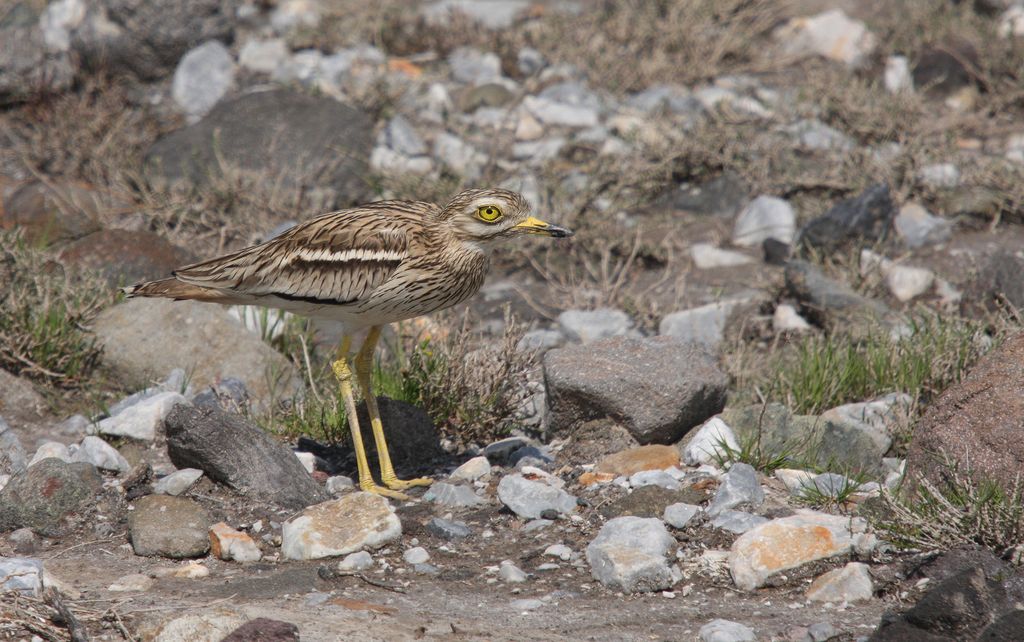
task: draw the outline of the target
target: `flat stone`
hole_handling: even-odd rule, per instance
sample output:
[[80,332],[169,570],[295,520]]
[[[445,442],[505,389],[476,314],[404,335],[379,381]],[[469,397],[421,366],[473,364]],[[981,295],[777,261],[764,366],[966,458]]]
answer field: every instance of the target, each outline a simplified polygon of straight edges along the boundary
[[813,16],[794,18],[775,31],[773,36],[786,54],[802,56],[816,55],[842,63],[852,68],[860,68],[867,62],[877,45],[877,38],[871,33],[863,22],[849,18],[841,9],[833,9]]
[[48,458],[29,468],[12,476],[0,492],[0,533],[23,527],[27,527],[38,533],[46,535],[59,531],[59,523],[68,514],[86,511],[93,502],[95,494],[102,489],[102,478],[91,463],[66,463],[56,458]]
[[629,483],[634,488],[639,488],[652,485],[661,487],[670,490],[678,490],[682,487],[679,482],[674,476],[663,470],[655,470],[653,471],[642,471],[635,473],[629,477]]
[[437,537],[447,540],[462,539],[471,535],[473,531],[463,522],[444,519],[445,518],[433,517],[427,524],[427,531]]
[[448,63],[453,77],[459,82],[469,84],[482,84],[501,79],[501,59],[495,54],[489,52],[485,53],[478,50],[466,47],[461,47],[453,50],[448,57]]
[[583,346],[577,345],[549,351],[543,361],[548,404],[551,411],[550,425],[553,431],[567,431],[588,421],[610,417],[623,425],[640,444],[673,443],[690,429],[720,411],[724,404],[728,378],[719,368],[715,359],[701,346],[679,342],[669,337],[642,339],[612,337]]
[[633,321],[624,311],[607,308],[593,310],[567,310],[558,315],[559,326],[564,335],[572,341],[586,344],[604,338],[630,334],[633,328]]
[[129,472],[131,466],[125,457],[116,449],[101,438],[92,435],[84,437],[80,445],[72,446],[70,453],[70,462],[85,462],[93,465],[100,469],[123,473]]
[[677,529],[683,529],[702,511],[701,507],[696,505],[681,502],[667,506],[664,511],[662,518],[667,524]]
[[216,40],[211,40],[187,52],[180,60],[173,76],[171,96],[186,114],[190,122],[195,122],[212,109],[234,84],[235,66],[232,55],[224,45]]
[[194,468],[186,468],[176,471],[158,480],[153,486],[153,490],[154,494],[163,494],[175,496],[180,495],[186,491],[202,477],[204,471]]
[[690,309],[671,313],[663,317],[659,326],[659,334],[672,337],[682,341],[699,343],[711,348],[715,348],[723,341],[727,324],[734,310],[745,301],[737,300],[721,301]]
[[798,510],[794,516],[776,519],[747,531],[734,542],[729,555],[729,568],[734,582],[741,590],[750,591],[765,585],[774,574],[797,568],[811,562],[857,552],[869,552],[875,545],[874,536],[867,534],[867,523],[864,519],[830,515],[809,510]]
[[675,547],[675,539],[669,534],[661,520],[656,518],[618,517],[605,523],[595,538],[587,547],[586,555],[593,577],[609,588],[629,593],[658,591],[671,587],[674,581],[665,556]]
[[709,516],[714,517],[725,510],[741,505],[757,506],[764,502],[764,492],[760,485],[756,470],[750,465],[743,463],[734,463],[728,472],[723,476],[714,499],[707,509]]
[[212,520],[206,510],[191,499],[161,495],[150,495],[140,498],[135,505],[135,510],[129,513],[128,523],[129,537],[135,554],[145,556],[160,556],[172,558],[190,558],[204,555],[210,548],[208,533]]
[[682,459],[687,465],[694,466],[705,464],[712,464],[716,465],[722,460],[727,458],[728,452],[738,452],[741,448],[733,431],[721,417],[713,417],[698,428],[689,438],[684,447]]
[[128,437],[139,440],[150,441],[156,438],[157,432],[172,409],[179,404],[188,404],[187,400],[180,394],[175,392],[163,392],[143,400],[138,403],[123,410],[118,414],[100,421],[97,425],[97,431],[101,434],[119,437]]
[[0,557],[0,588],[4,591],[16,591],[26,596],[38,597],[41,593],[43,586],[44,569],[42,561],[34,558]]
[[249,618],[233,610],[220,608],[212,611],[179,616],[163,624],[155,633],[153,639],[162,642],[183,642],[214,641],[223,642],[224,638],[239,627],[246,623]]
[[347,555],[338,563],[338,570],[343,572],[360,571],[367,570],[373,567],[374,563],[373,559],[369,552],[365,551],[358,551]]
[[70,453],[68,447],[62,443],[53,441],[47,441],[39,446],[31,459],[28,463],[29,468],[46,459],[54,458],[64,462],[71,462]]
[[256,542],[247,534],[232,528],[224,522],[219,522],[209,527],[210,553],[221,560],[244,562],[253,562],[261,559],[262,554]]
[[572,514],[577,506],[577,499],[563,490],[551,485],[545,481],[539,481],[528,478],[519,472],[502,478],[497,487],[497,494],[500,501],[507,507],[519,516],[534,519],[542,517],[545,512],[551,510],[564,515]]
[[662,470],[680,465],[680,455],[677,448],[670,446],[655,444],[650,444],[608,455],[598,462],[594,469],[595,473],[606,473],[616,476],[629,476],[642,471],[655,470]]
[[571,548],[563,544],[553,544],[546,548],[543,554],[547,556],[557,557],[563,561],[568,561],[572,558],[573,552]]
[[880,324],[884,327],[895,325],[897,317],[887,306],[880,302],[860,295],[846,284],[827,277],[819,268],[805,261],[795,259],[788,262],[784,273],[787,292],[803,304],[805,311],[813,312],[814,319],[835,328],[842,328],[846,333],[853,334],[877,329]]
[[753,263],[755,259],[745,254],[734,251],[721,249],[707,243],[697,243],[692,246],[690,252],[695,265],[699,269],[710,269],[726,267],[734,267]]
[[774,470],[774,476],[782,482],[790,493],[796,495],[802,494],[808,488],[814,486],[815,474],[809,471],[793,469],[780,469]]
[[762,194],[750,202],[737,216],[734,227],[732,240],[734,244],[743,247],[752,247],[759,246],[767,239],[772,238],[787,244],[792,243],[796,230],[796,215],[791,205],[784,200]]
[[491,472],[491,465],[486,456],[477,456],[463,463],[450,474],[449,478],[454,481],[467,481],[471,482],[489,476]]
[[767,518],[742,511],[728,510],[722,510],[711,522],[712,527],[730,532],[736,534],[741,534],[750,530],[755,527],[768,522]]
[[386,499],[378,495],[364,492],[357,492],[310,507],[285,522],[282,528],[282,538],[281,553],[287,559],[312,559],[343,555],[362,549],[376,549],[399,538],[402,531],[401,523]]
[[702,626],[698,633],[701,642],[756,642],[757,638],[752,629],[742,624],[735,622],[722,619],[716,619]]
[[948,241],[952,234],[952,222],[933,215],[923,206],[917,203],[906,203],[900,209],[893,222],[897,234],[908,248],[916,248]]
[[521,583],[527,581],[528,577],[526,573],[520,569],[513,563],[511,561],[505,560],[499,565],[499,576],[505,583]]
[[816,578],[806,592],[806,596],[808,600],[820,602],[830,602],[836,604],[843,604],[871,600],[874,590],[869,568],[865,563],[851,562],[845,566],[828,572]]
[[287,508],[298,509],[321,501],[328,496],[306,471],[289,448],[238,415],[226,413],[218,408],[196,408],[179,404],[166,419],[167,449],[172,463],[179,468],[196,468],[202,470],[213,481],[224,484],[245,495],[264,501],[270,501]]
[[463,485],[451,484],[443,482],[436,482],[423,494],[423,500],[432,502],[443,506],[457,508],[471,507],[486,504],[486,501],[475,493],[472,488]]

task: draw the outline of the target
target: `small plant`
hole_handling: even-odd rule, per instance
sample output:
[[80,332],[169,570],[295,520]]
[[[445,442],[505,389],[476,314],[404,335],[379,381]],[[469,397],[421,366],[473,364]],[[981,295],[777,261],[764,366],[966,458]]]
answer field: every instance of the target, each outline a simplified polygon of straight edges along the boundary
[[879,518],[877,525],[888,533],[894,543],[901,546],[936,550],[943,550],[966,545],[983,546],[1003,556],[1012,554],[1024,541],[1024,487],[1019,476],[1007,487],[984,477],[944,456],[942,480],[937,482],[921,477],[916,480],[916,486],[911,492],[901,495],[883,488],[882,498],[888,514]]
[[27,248],[18,233],[0,233],[0,281],[6,285],[0,290],[0,367],[13,373],[63,388],[78,388],[97,366],[101,350],[94,338],[85,330],[85,324],[102,307],[113,300],[112,289],[100,280],[81,275],[70,276],[41,253]]
[[738,439],[738,448],[733,447],[725,439],[720,439],[716,442],[715,451],[713,455],[717,465],[721,468],[725,468],[734,463],[745,463],[765,474],[772,474],[776,469],[794,466],[798,453],[797,448],[789,444],[779,451],[772,451],[762,448],[759,431],[745,435],[741,435]]
[[866,481],[866,476],[862,473],[854,473],[846,472],[828,477],[829,481],[824,483],[816,481],[806,483],[795,495],[796,501],[820,510],[835,510],[840,509],[849,503],[853,495],[859,491]]

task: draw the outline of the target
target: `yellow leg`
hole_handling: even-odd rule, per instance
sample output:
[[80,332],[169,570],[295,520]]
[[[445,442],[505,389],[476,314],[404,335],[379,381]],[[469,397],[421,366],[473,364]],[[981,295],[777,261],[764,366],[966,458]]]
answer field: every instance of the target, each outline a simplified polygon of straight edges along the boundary
[[351,344],[351,339],[350,335],[344,335],[339,352],[338,359],[332,363],[332,369],[339,384],[347,415],[357,462],[359,485],[361,490],[402,500],[410,499],[407,495],[393,490],[376,485],[371,475],[361,436],[351,382],[352,372],[347,362],[347,357]]
[[356,375],[361,387],[369,416],[379,458],[382,482],[389,488],[395,490],[402,490],[416,486],[428,486],[434,481],[429,478],[420,478],[409,480],[398,479],[393,469],[386,442],[376,398],[372,391],[371,380],[371,372],[374,350],[380,336],[380,326],[374,326],[370,330],[354,362]]

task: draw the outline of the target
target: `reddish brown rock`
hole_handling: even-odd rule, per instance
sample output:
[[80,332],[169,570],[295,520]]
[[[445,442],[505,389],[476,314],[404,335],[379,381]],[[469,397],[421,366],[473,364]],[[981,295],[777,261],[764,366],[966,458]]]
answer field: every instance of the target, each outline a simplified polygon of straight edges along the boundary
[[0,229],[21,229],[27,242],[37,245],[49,245],[54,243],[79,239],[100,229],[98,220],[101,215],[125,211],[131,207],[130,201],[126,198],[103,191],[81,182],[65,182],[55,179],[43,181],[29,181],[3,190],[0,211]]
[[977,479],[989,478],[1011,486],[1024,469],[1024,395],[1024,333],[1018,333],[981,360],[961,383],[951,386],[930,406],[915,429],[908,458],[907,471],[911,481],[921,476],[940,483],[946,457],[961,463],[963,469],[969,468]]
[[650,470],[663,470],[680,464],[679,450],[675,447],[663,445],[647,445],[608,455],[595,466],[595,473],[609,473],[615,476],[628,476],[638,472]]
[[117,229],[109,229],[96,232],[70,244],[59,257],[64,264],[75,268],[99,271],[112,285],[129,285],[143,280],[167,277],[171,271],[193,261],[193,255],[186,250],[172,244],[162,237],[152,232]]

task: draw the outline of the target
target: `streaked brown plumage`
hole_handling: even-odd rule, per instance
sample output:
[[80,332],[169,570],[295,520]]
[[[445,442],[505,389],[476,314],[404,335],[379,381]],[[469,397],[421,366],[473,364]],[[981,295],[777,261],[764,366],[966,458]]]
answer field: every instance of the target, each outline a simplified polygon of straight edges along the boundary
[[[127,296],[159,297],[278,308],[306,316],[342,321],[345,332],[339,359],[333,364],[345,401],[359,465],[360,486],[365,490],[395,497],[406,497],[397,490],[430,482],[425,479],[406,482],[396,479],[388,456],[374,397],[369,388],[369,367],[381,325],[451,307],[473,296],[483,284],[489,265],[489,246],[502,239],[529,233],[563,238],[572,232],[531,217],[529,204],[517,193],[499,189],[464,190],[442,208],[426,202],[382,201],[319,216],[303,223],[261,244],[173,271],[173,277],[125,288]],[[370,331],[354,362],[356,377],[363,388],[380,457],[383,488],[374,483],[365,460],[350,383],[352,373],[346,360],[352,332],[369,327]]]

